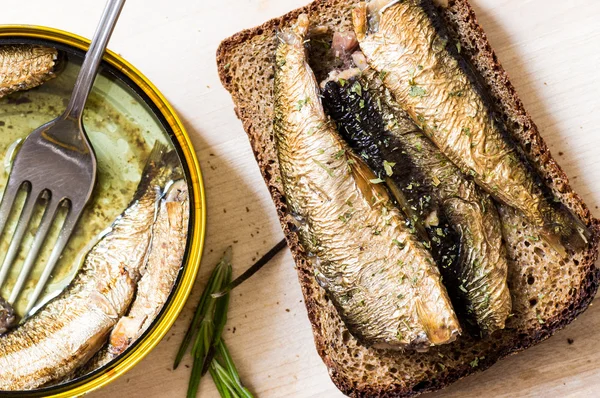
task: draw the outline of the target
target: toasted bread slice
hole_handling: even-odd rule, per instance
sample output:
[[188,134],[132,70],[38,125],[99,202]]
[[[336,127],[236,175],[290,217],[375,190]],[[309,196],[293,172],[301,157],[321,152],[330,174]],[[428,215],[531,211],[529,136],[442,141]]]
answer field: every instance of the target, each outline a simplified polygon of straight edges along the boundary
[[[564,259],[537,236],[535,229],[515,210],[499,205],[509,257],[508,282],[513,302],[513,315],[509,318],[505,329],[483,339],[465,334],[452,344],[433,347],[426,353],[386,351],[363,347],[350,335],[325,292],[315,281],[311,266],[293,231],[293,222],[286,216],[286,205],[273,138],[273,80],[277,31],[291,25],[301,13],[308,13],[313,27],[326,27],[329,35],[336,31],[351,30],[351,9],[358,4],[358,0],[319,0],[253,29],[243,31],[222,42],[216,55],[221,81],[233,98],[236,113],[243,123],[261,171],[276,206],[289,245],[294,256],[318,352],[327,366],[332,380],[342,392],[355,397],[377,396],[382,397],[408,396],[439,389],[465,376],[487,368],[503,357],[541,342],[569,323],[588,306],[597,291],[599,272],[594,265],[597,258],[600,238],[600,221],[593,218],[582,200],[571,188],[565,174],[553,158],[494,53],[467,0],[437,1],[439,10],[447,22],[454,39],[461,44],[462,51],[482,76],[495,106],[519,144],[557,197],[588,225],[592,236],[587,248]],[[311,65],[320,80],[335,66],[335,62],[318,43],[312,43],[310,56]]]

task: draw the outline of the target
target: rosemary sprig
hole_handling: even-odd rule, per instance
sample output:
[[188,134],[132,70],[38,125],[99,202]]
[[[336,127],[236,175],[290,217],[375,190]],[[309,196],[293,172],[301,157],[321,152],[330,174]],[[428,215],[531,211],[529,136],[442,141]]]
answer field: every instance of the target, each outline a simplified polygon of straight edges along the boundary
[[214,312],[209,313],[209,307],[214,306],[215,300],[211,295],[214,291],[219,291],[222,287],[227,285],[228,281],[224,282],[225,272],[228,268],[231,275],[231,265],[232,249],[229,247],[222,258],[213,271],[209,279],[206,287],[202,294],[192,321],[188,329],[177,354],[174,364],[174,370],[178,367],[184,355],[188,348],[195,333],[199,330],[201,322],[207,317],[212,320]]
[[202,294],[195,314],[184,338],[175,360],[174,368],[178,367],[195,334],[195,339],[192,349],[193,365],[187,393],[187,398],[196,398],[200,381],[205,372],[209,371],[221,397],[228,398],[254,398],[249,390],[242,385],[239,375],[227,348],[221,338],[226,323],[230,297],[228,293],[215,298],[214,293],[222,290],[231,282],[232,268],[231,261],[232,251],[230,246],[211,274],[206,287]]
[[243,386],[236,368],[223,340],[221,339],[217,345],[217,355],[213,361],[211,362],[210,371],[212,377],[218,390],[221,388],[227,390],[225,396],[245,398],[253,398],[253,397],[249,390]]
[[230,398],[232,397],[228,389],[225,385],[224,382],[219,379],[219,376],[212,366],[211,366],[209,370],[209,371],[217,389],[217,390],[222,398]]
[[192,350],[193,363],[191,376],[188,387],[187,398],[196,398],[198,388],[205,366],[205,362],[212,347],[216,348],[226,321],[229,295],[214,299],[210,294],[221,289],[231,281],[232,267],[231,263],[232,251],[230,246],[211,274],[209,281],[201,297],[196,312],[175,359],[174,369],[179,365],[195,333],[196,337]]

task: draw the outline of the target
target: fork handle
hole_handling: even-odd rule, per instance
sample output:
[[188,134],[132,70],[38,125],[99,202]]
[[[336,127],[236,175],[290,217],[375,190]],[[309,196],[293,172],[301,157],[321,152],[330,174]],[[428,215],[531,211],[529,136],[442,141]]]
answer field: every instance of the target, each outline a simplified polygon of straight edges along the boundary
[[80,120],[87,100],[92,88],[98,69],[100,63],[121,11],[126,0],[108,0],[99,23],[97,27],[76,81],[71,98],[63,115],[64,118]]

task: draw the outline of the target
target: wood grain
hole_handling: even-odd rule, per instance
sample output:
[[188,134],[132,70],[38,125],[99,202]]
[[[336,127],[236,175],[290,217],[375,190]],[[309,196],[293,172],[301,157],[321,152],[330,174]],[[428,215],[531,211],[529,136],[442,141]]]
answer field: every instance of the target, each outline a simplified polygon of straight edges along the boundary
[[[159,87],[178,111],[190,133],[202,166],[207,190],[208,230],[203,266],[192,296],[180,318],[163,342],[140,365],[113,384],[91,395],[96,398],[120,397],[184,397],[189,373],[185,365],[173,372],[172,361],[207,276],[227,245],[233,244],[235,273],[240,273],[282,237],[275,212],[240,123],[234,115],[231,99],[218,81],[214,55],[220,40],[244,28],[248,28],[305,4],[307,0],[223,0],[215,2],[189,0],[167,1],[128,1],[110,44],[111,48],[133,63]],[[500,59],[554,154],[571,179],[574,189],[579,192],[595,214],[600,203],[600,158],[597,153],[600,142],[599,72],[600,58],[600,3],[592,0],[472,0],[479,19]],[[225,336],[244,381],[258,397],[340,397],[315,350],[291,255],[287,252],[280,255],[262,271],[234,292]],[[430,397],[531,396],[559,397],[568,396],[596,396],[600,383],[600,345],[596,344],[595,331],[600,328],[600,306],[593,306],[573,324],[549,340],[525,352],[502,361],[484,373],[466,379]],[[0,24],[21,23],[47,25],[91,37],[103,5],[101,1],[87,2],[67,0],[51,3],[40,0],[13,2],[0,13]],[[219,396],[208,378],[201,383],[200,397]]]

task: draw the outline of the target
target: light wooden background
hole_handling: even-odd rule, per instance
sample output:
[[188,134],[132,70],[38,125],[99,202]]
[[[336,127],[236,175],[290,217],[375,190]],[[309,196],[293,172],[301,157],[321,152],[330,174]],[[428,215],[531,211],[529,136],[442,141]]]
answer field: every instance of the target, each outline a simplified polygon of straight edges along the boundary
[[[227,245],[233,244],[236,275],[282,238],[275,212],[254,160],[240,122],[236,119],[229,95],[219,84],[215,63],[215,50],[222,39],[244,28],[252,27],[304,4],[309,0],[175,0],[129,0],[109,46],[134,64],[158,86],[178,111],[190,133],[204,173],[208,204],[208,229],[204,261],[196,287],[184,312],[165,340],[135,369],[110,386],[93,394],[95,398],[122,396],[129,397],[180,397],[185,395],[189,370],[184,365],[176,371],[171,370],[172,360],[209,271]],[[600,201],[600,1],[590,0],[472,0],[480,21],[528,109],[540,127],[544,137],[571,179],[573,185],[598,216]],[[236,290],[232,301],[226,338],[244,381],[260,397],[340,397],[316,352],[290,254],[286,252],[275,259],[267,268]],[[434,397],[525,396],[598,396],[600,385],[600,305],[592,307],[570,326],[546,342],[519,355],[502,361],[484,373],[461,381]],[[47,25],[91,37],[104,2],[100,0],[4,1],[0,17],[0,24],[22,23]],[[202,381],[200,396],[217,397],[211,380]]]

